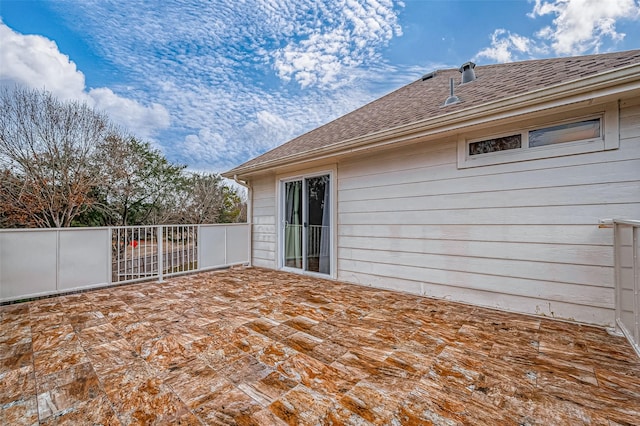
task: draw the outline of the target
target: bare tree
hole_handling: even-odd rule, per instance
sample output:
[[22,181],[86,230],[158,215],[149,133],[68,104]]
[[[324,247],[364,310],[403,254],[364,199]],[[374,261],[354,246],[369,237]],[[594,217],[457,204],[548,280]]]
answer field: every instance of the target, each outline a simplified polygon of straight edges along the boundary
[[94,156],[99,145],[112,130],[106,117],[84,104],[76,102],[59,102],[50,92],[17,88],[0,88],[0,168],[3,172],[3,183],[0,187],[0,200],[4,206],[0,212],[3,220],[12,223],[21,218],[24,225],[41,227],[68,227],[77,216],[92,203],[89,193],[99,182]]
[[182,182],[175,190],[172,197],[165,200],[165,204],[158,211],[157,222],[162,223],[170,223],[183,224],[196,223],[200,224],[207,223],[221,223],[238,222],[246,219],[246,203],[233,187],[226,185],[220,175],[193,173],[184,176]]

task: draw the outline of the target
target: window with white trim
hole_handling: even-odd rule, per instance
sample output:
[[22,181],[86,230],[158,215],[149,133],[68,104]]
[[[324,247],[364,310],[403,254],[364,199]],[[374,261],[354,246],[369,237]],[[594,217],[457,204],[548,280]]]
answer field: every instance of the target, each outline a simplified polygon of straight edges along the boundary
[[618,111],[617,104],[608,104],[604,111],[579,117],[550,122],[548,121],[519,130],[492,134],[482,137],[470,137],[463,135],[459,138],[458,149],[458,167],[463,168],[537,159],[599,151],[618,148],[619,142],[617,135],[618,123]]

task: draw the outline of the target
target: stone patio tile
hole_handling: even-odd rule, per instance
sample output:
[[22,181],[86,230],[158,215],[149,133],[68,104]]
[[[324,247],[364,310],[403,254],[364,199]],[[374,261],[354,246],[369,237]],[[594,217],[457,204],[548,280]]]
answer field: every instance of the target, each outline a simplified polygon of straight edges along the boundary
[[178,398],[174,392],[157,377],[154,377],[137,383],[133,382],[114,389],[106,393],[121,422],[125,424],[169,424],[188,414],[189,410],[183,402]]
[[105,426],[120,426],[121,424],[114,412],[106,395],[102,394],[100,396],[80,403],[55,415],[53,415],[41,421],[40,424],[43,425],[69,426],[99,424]]
[[221,390],[232,390],[235,386],[223,375],[214,370],[202,361],[196,360],[175,367],[164,375],[164,383],[168,385],[173,391],[190,409],[194,409],[208,402],[218,396]]
[[123,337],[111,323],[107,323],[85,328],[79,333],[80,341],[84,348],[88,348],[116,340],[122,339]]
[[5,372],[0,374],[0,383],[3,383],[0,387],[0,408],[15,401],[26,399],[36,395],[36,383],[33,365],[28,365],[23,367]]
[[298,381],[286,377],[281,373],[274,371],[259,381],[251,383],[242,383],[237,386],[240,389],[259,403],[265,407],[269,406],[273,402],[284,394],[298,385]]
[[163,283],[132,284],[0,307],[0,425],[150,424],[309,425],[511,425],[617,425],[640,424],[640,359],[626,341],[599,328],[498,311],[406,294],[256,268],[242,268],[169,278]]
[[48,375],[56,372],[88,361],[87,355],[77,339],[77,336],[74,336],[74,340],[42,351],[34,352],[34,367],[37,376]]
[[39,425],[37,397],[35,395],[31,396],[16,400],[6,404],[0,404],[0,424],[7,425],[13,425],[17,426],[22,425]]
[[78,337],[70,324],[61,324],[41,330],[33,332],[32,336],[33,351],[40,351],[50,349],[67,344],[78,342]]
[[302,425],[307,426],[323,424],[329,416],[334,404],[331,398],[324,394],[311,389],[302,385],[300,385],[295,388],[273,403],[269,408],[274,414],[286,423],[290,425]]
[[216,396],[194,410],[194,414],[198,416],[205,424],[226,425],[261,425],[255,415],[262,410],[262,406],[247,394],[236,388],[224,389],[217,391]]
[[350,375],[346,371],[336,368],[332,365],[327,365],[305,354],[299,354],[290,358],[278,367],[278,371],[287,377],[315,390],[322,390],[322,392],[336,397],[341,395],[348,391],[358,380]]
[[97,375],[95,373],[90,363],[78,364],[61,371],[37,378],[37,392],[38,410],[40,421],[44,421],[51,417],[72,410],[79,405],[95,398],[103,396],[104,392],[101,390]]

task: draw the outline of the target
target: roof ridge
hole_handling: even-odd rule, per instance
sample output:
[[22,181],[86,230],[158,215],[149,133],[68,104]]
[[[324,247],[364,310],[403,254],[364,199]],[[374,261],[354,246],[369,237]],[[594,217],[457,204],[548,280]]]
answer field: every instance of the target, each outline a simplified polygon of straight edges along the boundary
[[[603,57],[609,55],[617,56],[618,55],[636,52],[640,53],[640,49],[630,49],[630,50],[610,52],[590,54],[572,56],[568,55],[556,57],[538,58],[522,59],[522,60],[484,64],[475,62],[476,68],[500,67],[527,64],[531,64],[548,61],[559,62],[570,62],[571,60],[582,61],[589,58],[594,58]],[[459,66],[448,68],[438,68],[432,71],[437,73],[449,71],[458,71]]]
[[[576,56],[536,59],[514,62],[476,66],[478,80],[462,85],[458,84],[457,94],[463,101],[443,107],[445,100],[449,94],[449,77],[459,74],[458,68],[438,69],[434,78],[424,80],[419,78],[322,125],[306,132],[271,150],[231,170],[227,174],[239,173],[263,163],[271,163],[276,160],[299,156],[305,152],[313,152],[329,146],[338,146],[343,142],[387,131],[416,123],[423,123],[449,113],[461,113],[465,110],[511,98],[591,77],[634,64],[640,64],[640,49]],[[524,65],[530,68],[529,72],[521,72]],[[570,66],[573,62],[587,66]]]

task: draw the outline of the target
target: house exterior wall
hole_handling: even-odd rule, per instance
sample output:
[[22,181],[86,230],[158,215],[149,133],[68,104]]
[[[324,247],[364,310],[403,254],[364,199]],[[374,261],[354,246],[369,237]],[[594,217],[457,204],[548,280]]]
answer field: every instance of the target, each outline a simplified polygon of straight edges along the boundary
[[[637,218],[640,214],[640,100],[622,101],[619,117],[620,146],[614,150],[460,169],[457,162],[458,140],[455,136],[339,161],[337,167],[337,280],[503,309],[607,326],[614,324],[614,286],[613,233],[611,228],[599,228],[598,221],[605,218]],[[253,179],[253,265],[277,269],[277,197],[275,175]]]
[[358,283],[509,310],[610,326],[614,323],[613,229],[598,227],[599,218],[631,218],[640,216],[640,101],[622,102],[620,114],[620,148],[615,150],[463,169],[458,169],[456,161],[456,141],[449,139],[340,163],[338,189],[338,279]]

